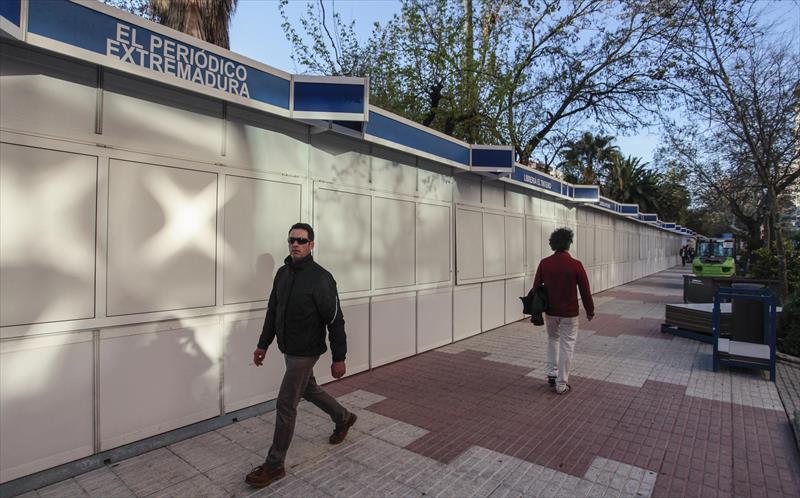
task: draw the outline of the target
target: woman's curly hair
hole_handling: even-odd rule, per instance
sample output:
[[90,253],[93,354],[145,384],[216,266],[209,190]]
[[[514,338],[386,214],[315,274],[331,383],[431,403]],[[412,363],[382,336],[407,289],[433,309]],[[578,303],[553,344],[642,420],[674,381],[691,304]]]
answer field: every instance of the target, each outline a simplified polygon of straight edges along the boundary
[[573,241],[573,231],[568,228],[559,228],[552,232],[549,239],[549,244],[552,250],[557,251],[568,251]]

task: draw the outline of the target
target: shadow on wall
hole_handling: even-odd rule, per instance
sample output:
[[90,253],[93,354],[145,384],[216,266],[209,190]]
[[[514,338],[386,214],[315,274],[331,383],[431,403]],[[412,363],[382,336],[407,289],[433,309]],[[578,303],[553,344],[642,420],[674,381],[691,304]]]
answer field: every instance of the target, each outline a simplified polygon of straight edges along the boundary
[[[95,349],[93,332],[72,332],[8,341],[4,345],[0,367],[0,440],[1,481],[6,481],[93,454],[95,427],[100,429],[101,451],[219,415],[219,358],[221,354],[220,319],[169,320],[164,322],[102,330],[99,335],[96,382],[99,389],[95,392]],[[94,395],[97,399],[99,419],[95,419]]]
[[[266,301],[268,299],[272,289],[272,285],[276,269],[276,258],[271,254],[264,253],[259,256],[258,257],[255,264],[255,274],[253,278],[257,282],[259,286],[264,288],[263,296]],[[283,264],[283,259],[281,259],[281,264]]]
[[95,230],[97,159],[89,156],[9,144],[4,144],[0,150],[0,262],[2,274],[0,281],[0,325],[6,326],[94,317]]

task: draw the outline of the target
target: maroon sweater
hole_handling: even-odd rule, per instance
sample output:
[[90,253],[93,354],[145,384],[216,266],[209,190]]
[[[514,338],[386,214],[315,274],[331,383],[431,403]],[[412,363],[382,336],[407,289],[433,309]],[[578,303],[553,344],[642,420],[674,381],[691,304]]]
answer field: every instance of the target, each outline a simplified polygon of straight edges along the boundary
[[534,279],[533,288],[536,289],[543,283],[548,292],[549,308],[547,314],[551,316],[568,317],[578,316],[579,310],[577,299],[576,284],[580,291],[581,299],[588,315],[594,315],[594,306],[589,283],[584,267],[580,261],[571,257],[567,251],[557,251],[552,255],[541,260]]

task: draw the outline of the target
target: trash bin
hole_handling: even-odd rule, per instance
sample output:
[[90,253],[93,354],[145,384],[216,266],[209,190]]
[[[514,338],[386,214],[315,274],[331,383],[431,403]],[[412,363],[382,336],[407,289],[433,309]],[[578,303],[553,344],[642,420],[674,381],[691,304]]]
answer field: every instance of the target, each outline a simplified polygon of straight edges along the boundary
[[[764,329],[764,306],[763,302],[754,300],[738,299],[734,297],[731,304],[731,339],[735,341],[746,342],[761,344],[765,344]],[[731,288],[742,289],[761,290],[766,288],[765,284],[743,283],[732,283]]]
[[716,290],[712,277],[698,277],[694,275],[684,275],[684,284],[683,293],[684,303],[713,303]]

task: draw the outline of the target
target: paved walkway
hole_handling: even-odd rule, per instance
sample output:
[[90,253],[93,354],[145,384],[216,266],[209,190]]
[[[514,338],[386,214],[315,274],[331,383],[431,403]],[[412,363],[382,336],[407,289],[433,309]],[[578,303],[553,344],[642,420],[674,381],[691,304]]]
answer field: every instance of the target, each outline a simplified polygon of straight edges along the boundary
[[545,330],[523,321],[328,385],[327,389],[360,417],[345,443],[334,448],[326,443],[332,426],[315,407],[302,403],[294,442],[288,454],[288,476],[264,490],[253,490],[242,481],[247,471],[262,462],[274,429],[274,411],[29,493],[25,497],[130,496],[493,496],[800,496],[800,457],[776,385],[755,371],[711,371],[711,346],[659,333],[665,303],[681,301],[680,268],[676,268],[596,295],[597,315],[593,322],[582,321],[574,361],[571,393],[557,397],[544,382],[546,350]]

